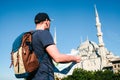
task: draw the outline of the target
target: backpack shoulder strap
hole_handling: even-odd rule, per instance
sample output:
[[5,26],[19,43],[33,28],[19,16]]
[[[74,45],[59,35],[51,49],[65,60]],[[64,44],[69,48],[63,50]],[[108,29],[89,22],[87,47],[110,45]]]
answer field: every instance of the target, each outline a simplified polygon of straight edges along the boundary
[[21,46],[22,38],[25,33],[26,32],[24,32],[20,34],[15,40],[12,45],[12,52],[16,52],[19,48]]

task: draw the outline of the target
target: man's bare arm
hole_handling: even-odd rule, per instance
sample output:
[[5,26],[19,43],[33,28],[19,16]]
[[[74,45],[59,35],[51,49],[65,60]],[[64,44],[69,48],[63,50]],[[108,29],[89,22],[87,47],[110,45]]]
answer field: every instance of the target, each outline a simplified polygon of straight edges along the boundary
[[78,56],[74,56],[65,54],[61,54],[57,48],[56,45],[49,45],[46,49],[46,50],[48,53],[52,58],[55,62],[74,62],[72,61],[76,62],[80,62],[80,57]]

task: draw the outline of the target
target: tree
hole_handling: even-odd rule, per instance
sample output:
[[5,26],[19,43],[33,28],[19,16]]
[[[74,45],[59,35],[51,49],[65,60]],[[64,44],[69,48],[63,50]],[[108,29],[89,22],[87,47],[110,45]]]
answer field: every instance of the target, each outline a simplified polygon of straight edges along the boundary
[[73,74],[66,77],[61,80],[120,80],[120,71],[117,73],[113,73],[113,71],[109,70],[103,70],[105,71],[100,70],[96,71],[89,71],[78,68],[76,68],[75,70],[74,68]]

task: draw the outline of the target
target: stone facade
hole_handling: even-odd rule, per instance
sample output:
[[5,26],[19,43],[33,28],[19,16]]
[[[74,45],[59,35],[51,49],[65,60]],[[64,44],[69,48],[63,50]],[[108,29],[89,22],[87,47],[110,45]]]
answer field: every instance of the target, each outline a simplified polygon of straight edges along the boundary
[[[96,7],[95,5],[96,24],[97,32],[98,42],[100,43],[96,44],[95,42],[88,40],[88,39],[79,45],[77,49],[72,49],[70,53],[72,55],[79,55],[81,58],[81,62],[76,64],[69,72],[68,74],[64,75],[59,73],[55,73],[56,76],[61,78],[67,76],[67,75],[71,75],[74,69],[76,68],[80,68],[91,71],[101,70],[108,69],[115,71],[113,72],[118,72],[116,71],[120,70],[120,57],[118,56],[116,56],[106,48],[105,47],[103,40],[103,34],[101,29],[101,25],[98,14]],[[66,67],[67,66],[71,64],[69,63],[67,64],[58,64],[57,67],[62,70],[62,68]],[[55,33],[56,35],[56,32]]]

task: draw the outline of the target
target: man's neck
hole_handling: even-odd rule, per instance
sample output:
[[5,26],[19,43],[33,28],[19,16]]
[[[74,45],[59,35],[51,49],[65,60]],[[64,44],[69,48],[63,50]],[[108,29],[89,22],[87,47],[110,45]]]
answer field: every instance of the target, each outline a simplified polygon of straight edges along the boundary
[[44,28],[42,27],[36,27],[36,30],[44,30]]
[[40,24],[37,24],[36,26],[36,30],[45,30],[44,25]]

